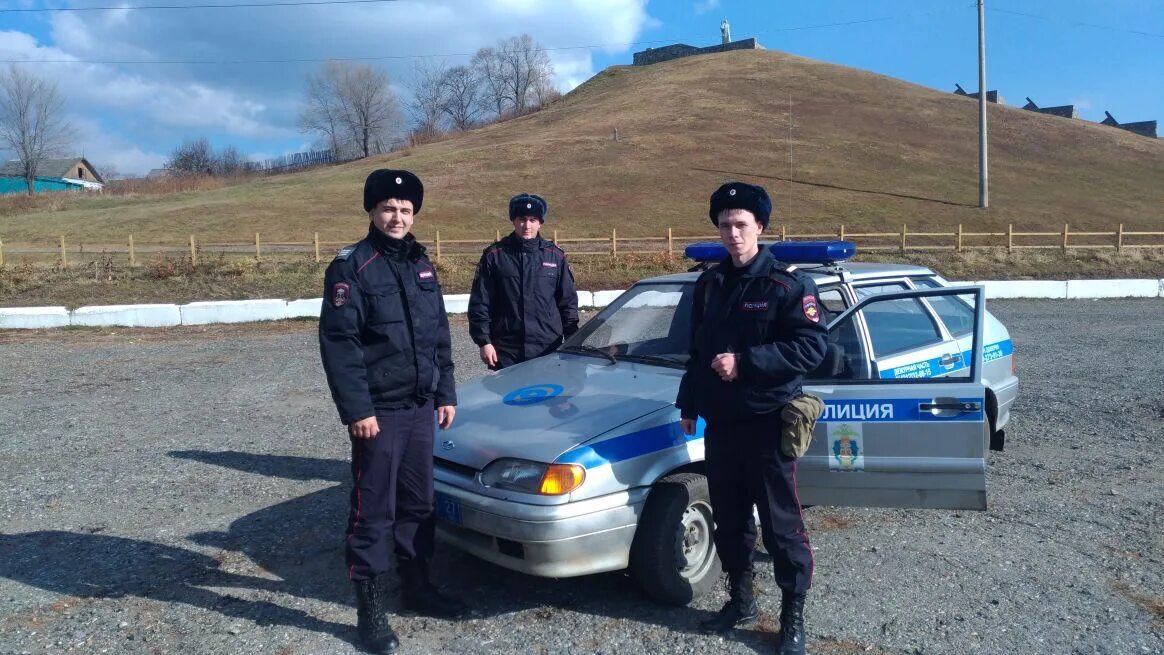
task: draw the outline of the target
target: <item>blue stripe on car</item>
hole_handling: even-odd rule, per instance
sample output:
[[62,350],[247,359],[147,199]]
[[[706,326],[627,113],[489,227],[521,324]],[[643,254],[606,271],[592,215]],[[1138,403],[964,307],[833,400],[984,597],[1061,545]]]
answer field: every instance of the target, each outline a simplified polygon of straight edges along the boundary
[[[969,349],[960,353],[959,361],[946,369],[940,364],[944,356],[906,364],[882,371],[879,374],[882,379],[926,378],[937,376],[968,368],[972,353]],[[1013,352],[1013,343],[1010,339],[987,345],[983,351],[983,362],[989,362],[1003,357],[1010,356]]]
[[[705,423],[700,417],[694,436],[683,435],[679,421],[611,437],[599,442],[574,448],[557,458],[556,463],[574,463],[589,468],[612,464],[678,446],[703,438]],[[938,416],[920,409],[920,403],[932,401],[928,399],[911,398],[907,399],[875,399],[847,401],[826,401],[825,411],[819,421],[826,422],[980,422],[985,419],[981,410],[948,417]],[[981,408],[985,399],[981,397],[959,398],[959,402],[976,403]]]

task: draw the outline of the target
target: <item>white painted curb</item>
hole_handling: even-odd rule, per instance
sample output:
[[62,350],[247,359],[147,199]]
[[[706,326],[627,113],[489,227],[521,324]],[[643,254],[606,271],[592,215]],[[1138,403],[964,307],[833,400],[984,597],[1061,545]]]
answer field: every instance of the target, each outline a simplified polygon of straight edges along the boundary
[[316,298],[314,299],[300,299],[286,302],[286,318],[319,318],[321,311],[323,298]]
[[67,309],[61,305],[52,307],[12,308],[0,308],[0,328],[31,329],[61,327],[70,325],[70,315]]
[[455,294],[444,296],[445,309],[447,314],[456,314],[467,313],[470,294]]
[[1161,293],[1161,285],[1164,281],[1150,280],[1124,279],[1126,280],[1071,280],[1066,283],[1066,298],[1071,299],[1098,298],[1159,297]]
[[[183,305],[158,304],[91,306],[82,307],[70,312],[63,307],[0,308],[0,329],[64,327],[69,325],[88,326],[159,327],[221,323],[232,323],[299,318],[318,318],[323,302],[321,298],[288,301],[277,299],[196,302]],[[1056,299],[1141,298],[1164,297],[1164,279],[1127,279],[1123,280],[1079,280],[1057,281],[1032,280],[956,282],[950,284],[975,284],[985,286],[987,299],[1038,298]],[[579,308],[605,308],[625,290],[578,291]],[[469,294],[444,295],[446,310],[449,314],[466,313]]]
[[972,283],[984,286],[987,299],[1038,298],[1063,299],[1067,297],[1067,281],[1058,281],[1020,280],[1016,281],[979,281]]
[[624,290],[605,290],[593,292],[593,307],[604,307],[608,305],[624,292]]
[[216,323],[233,323],[283,319],[287,317],[287,304],[286,300],[255,300],[225,301],[194,302],[180,306],[182,325],[198,325]]
[[143,305],[122,305],[90,306],[80,307],[71,313],[71,325],[80,326],[115,326],[138,327],[168,327],[182,324],[182,319],[178,304],[145,304]]

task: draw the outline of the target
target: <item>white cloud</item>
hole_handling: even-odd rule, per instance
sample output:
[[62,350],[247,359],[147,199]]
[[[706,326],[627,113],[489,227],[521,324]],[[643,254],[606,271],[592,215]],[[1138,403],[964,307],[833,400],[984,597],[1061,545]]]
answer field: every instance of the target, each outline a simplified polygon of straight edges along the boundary
[[694,6],[694,12],[698,15],[702,15],[718,8],[720,4],[720,0],[698,0]]
[[0,59],[116,62],[139,61],[209,61],[221,63],[121,64],[117,63],[29,64],[31,71],[57,80],[73,111],[94,120],[109,137],[102,147],[123,147],[126,167],[132,160],[142,166],[186,139],[206,135],[219,145],[240,140],[240,150],[282,152],[304,140],[294,127],[305,75],[319,64],[308,62],[229,64],[256,59],[277,60],[383,57],[369,62],[385,69],[397,90],[409,81],[413,61],[403,55],[441,55],[449,66],[464,62],[473,51],[524,31],[551,50],[557,88],[567,92],[596,72],[589,46],[609,54],[627,52],[652,19],[646,12],[647,0],[498,0],[486,3],[475,0],[427,0],[423,2],[289,7],[153,11],[61,12],[50,15],[47,42],[17,31],[0,32]]

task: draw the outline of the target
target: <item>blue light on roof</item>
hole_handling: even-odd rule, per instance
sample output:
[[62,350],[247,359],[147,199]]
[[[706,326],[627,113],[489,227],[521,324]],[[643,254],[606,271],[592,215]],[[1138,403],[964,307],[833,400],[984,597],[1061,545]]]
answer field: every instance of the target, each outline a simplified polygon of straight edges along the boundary
[[[771,250],[776,259],[790,263],[825,264],[846,261],[856,254],[856,245],[848,241],[833,240],[835,241],[786,241],[771,243],[761,243]],[[685,257],[700,262],[712,262],[719,261],[727,257],[727,249],[720,242],[700,242],[688,245],[685,249]]]
[[779,260],[791,263],[817,263],[821,264],[844,261],[853,257],[856,252],[856,245],[848,241],[787,241],[775,243],[770,245],[773,255]]
[[698,242],[686,246],[684,253],[686,258],[699,262],[709,262],[721,260],[728,256],[726,249],[721,243],[715,242]]

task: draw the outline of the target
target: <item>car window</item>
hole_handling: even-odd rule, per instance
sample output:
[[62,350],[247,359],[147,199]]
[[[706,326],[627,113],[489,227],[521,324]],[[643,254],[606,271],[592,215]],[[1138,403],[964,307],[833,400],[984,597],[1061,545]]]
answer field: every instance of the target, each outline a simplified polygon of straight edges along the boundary
[[825,310],[825,316],[826,322],[835,316],[843,312],[846,307],[844,298],[839,287],[823,287],[818,290],[818,298],[820,306]]
[[[968,334],[973,330],[974,322],[974,310],[962,297],[948,296],[930,297],[926,300],[938,315],[952,336],[959,337]],[[943,286],[931,278],[911,278],[917,288],[937,288]]]
[[582,329],[565,343],[564,347],[578,346],[600,349],[617,356],[636,355],[665,358],[684,362],[689,355],[691,298],[693,284],[643,284],[631,288],[608,307],[584,325]]
[[[871,331],[881,336],[882,343],[886,343],[886,334],[902,343],[908,341],[900,338],[901,331],[885,331],[884,326],[890,317],[897,322],[891,325],[895,330],[897,325],[909,325],[909,320],[901,317],[922,316],[926,313],[916,302],[918,298],[873,300],[856,313],[851,314],[843,320],[830,325],[825,361],[807,380],[811,383],[823,383],[849,381],[877,381],[888,383],[905,379],[927,378],[949,380],[970,380],[970,367],[957,341],[945,341],[945,349],[926,350],[921,353],[898,352],[898,357],[879,357],[872,362],[857,338],[858,330],[854,320],[859,313],[864,315]],[[973,293],[956,296],[959,302],[973,303]],[[934,321],[926,320],[932,328]]]
[[[836,326],[828,333],[825,358],[820,366],[806,377],[811,380],[866,379],[871,378],[872,367],[870,366],[855,323],[851,318]],[[819,302],[825,313],[826,324],[846,309],[846,303],[839,287],[825,287],[818,290]]]
[[[913,298],[896,301],[877,303],[862,311],[869,330],[874,356],[878,358],[939,343],[943,340],[940,330],[920,299]],[[859,299],[882,293],[906,290],[904,282],[855,286],[854,291]]]

